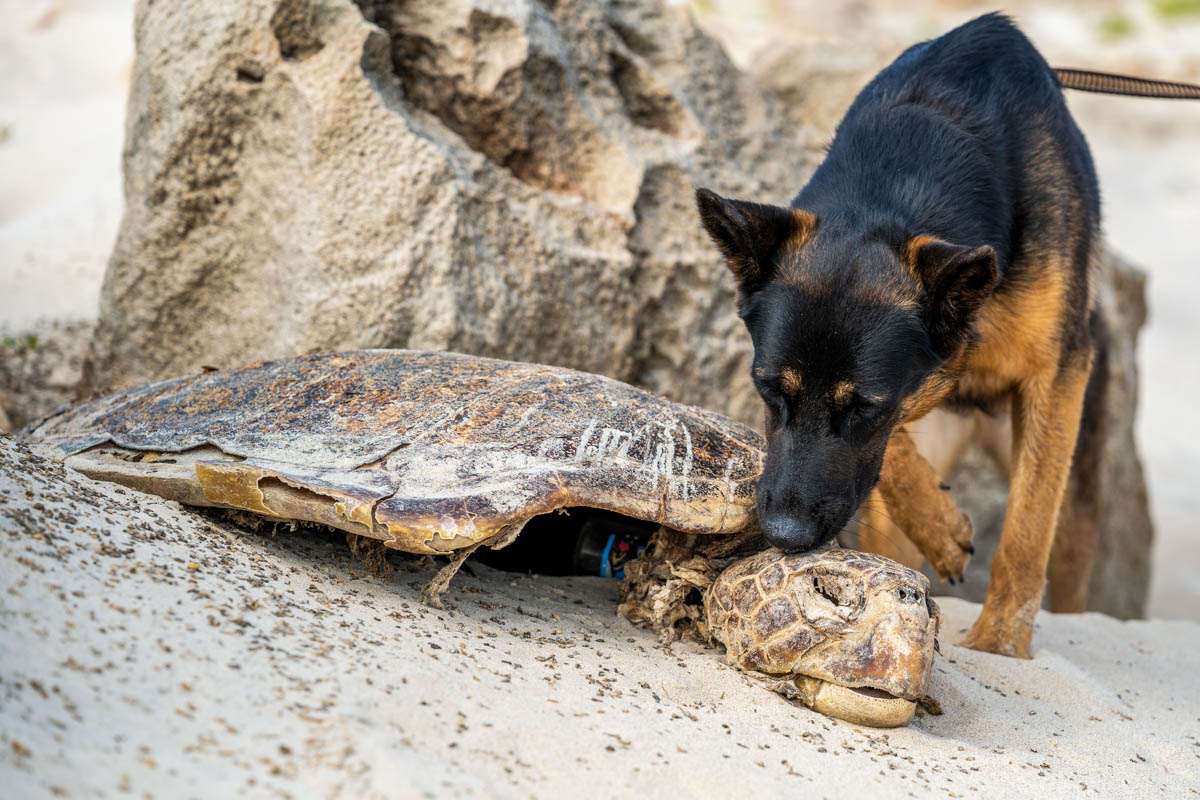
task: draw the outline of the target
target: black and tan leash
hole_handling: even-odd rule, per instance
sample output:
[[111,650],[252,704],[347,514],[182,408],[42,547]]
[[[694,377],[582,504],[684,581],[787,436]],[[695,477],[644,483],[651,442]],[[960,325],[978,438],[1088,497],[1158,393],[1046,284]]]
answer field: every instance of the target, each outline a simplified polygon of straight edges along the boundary
[[1186,83],[1174,82],[1146,79],[1123,75],[1070,68],[1053,68],[1063,88],[1098,93],[1143,97],[1175,99],[1193,99],[1200,100],[1200,86]]

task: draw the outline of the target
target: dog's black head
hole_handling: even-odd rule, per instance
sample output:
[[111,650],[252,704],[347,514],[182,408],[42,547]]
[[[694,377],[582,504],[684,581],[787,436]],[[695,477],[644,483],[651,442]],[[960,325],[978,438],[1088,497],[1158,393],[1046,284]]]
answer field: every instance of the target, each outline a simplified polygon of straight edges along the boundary
[[942,376],[946,365],[966,349],[975,312],[990,295],[998,278],[992,248],[965,248],[920,235],[895,242],[853,234],[804,211],[730,200],[703,189],[696,192],[701,221],[725,257],[739,285],[739,311],[754,345],[753,380],[766,405],[767,459],[757,490],[758,515],[767,541],[785,550],[806,550],[827,543],[841,531],[878,481],[888,439],[897,425],[920,411],[950,386]]

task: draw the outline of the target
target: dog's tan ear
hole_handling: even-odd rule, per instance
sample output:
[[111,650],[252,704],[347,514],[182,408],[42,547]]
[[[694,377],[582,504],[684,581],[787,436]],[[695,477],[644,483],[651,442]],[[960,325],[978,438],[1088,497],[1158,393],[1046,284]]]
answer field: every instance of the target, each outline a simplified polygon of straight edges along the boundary
[[743,294],[749,294],[767,282],[774,272],[776,256],[785,247],[799,247],[817,226],[812,214],[800,210],[725,198],[705,188],[696,190],[696,200],[702,224],[724,257]]
[[921,283],[926,293],[926,326],[936,349],[943,355],[953,351],[965,338],[976,313],[992,294],[999,280],[995,251],[989,246],[970,247],[952,244],[930,236],[916,236],[907,242],[901,254],[904,262]]

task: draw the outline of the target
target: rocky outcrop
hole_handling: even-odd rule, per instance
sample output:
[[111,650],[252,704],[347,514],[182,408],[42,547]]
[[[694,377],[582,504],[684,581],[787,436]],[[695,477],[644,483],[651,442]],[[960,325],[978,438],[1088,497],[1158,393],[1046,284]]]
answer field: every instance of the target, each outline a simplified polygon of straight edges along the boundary
[[636,383],[662,394],[755,422],[759,413],[748,379],[749,344],[734,313],[732,284],[695,218],[693,184],[784,203],[817,161],[817,149],[792,131],[774,98],[733,67],[718,44],[698,30],[684,10],[652,2],[426,2],[257,0],[198,4],[140,3],[125,157],[127,210],[104,285],[101,314],[84,379],[90,389],[298,352],[379,346],[451,350],[573,367]]
[[1106,465],[1101,527],[1090,585],[1089,608],[1121,618],[1144,617],[1151,573],[1150,556],[1154,535],[1144,471],[1139,455],[1134,426],[1138,401],[1139,377],[1137,354],[1138,334],[1146,322],[1145,273],[1114,255],[1110,255],[1107,278],[1100,294],[1110,331],[1110,370],[1108,436],[1105,453]]
[[[700,184],[727,194],[784,203],[809,175],[840,111],[872,68],[869,59],[776,54],[758,79],[740,72],[683,10],[652,0],[499,0],[249,0],[167,4],[141,1],[136,17],[137,44],[125,150],[126,212],[104,284],[101,313],[83,377],[86,390],[304,352],[376,347],[449,350],[595,371],[757,425],[762,409],[749,381],[750,342],[735,314],[732,283],[696,220],[691,193]],[[1136,378],[1133,351],[1142,299],[1135,274],[1121,267],[1110,282],[1129,310],[1115,345],[1122,355],[1112,407],[1109,518],[1096,572],[1104,609],[1126,616],[1142,608],[1150,530],[1140,466],[1131,439]],[[977,523],[996,512],[979,507]]]

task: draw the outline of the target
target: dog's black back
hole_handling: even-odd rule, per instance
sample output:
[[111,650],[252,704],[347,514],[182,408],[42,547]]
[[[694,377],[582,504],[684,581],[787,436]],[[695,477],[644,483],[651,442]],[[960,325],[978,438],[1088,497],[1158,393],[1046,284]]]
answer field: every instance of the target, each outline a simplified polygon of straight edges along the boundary
[[[1092,239],[1100,220],[1099,186],[1085,139],[1069,114],[1054,72],[1026,37],[1003,15],[989,13],[939,37],[910,47],[861,91],[839,125],[826,159],[791,204],[815,214],[823,227],[843,226],[855,232],[870,232],[897,243],[925,233],[952,242],[990,245],[995,250],[1001,283],[1021,280],[1020,268],[1036,268],[1036,262],[1024,262],[1022,250],[1037,247],[1043,238],[1059,235],[1054,220],[1030,212],[1061,204],[1066,196],[1084,198],[1086,234],[1072,238]],[[1044,157],[1052,155],[1057,162],[1049,170]]]

